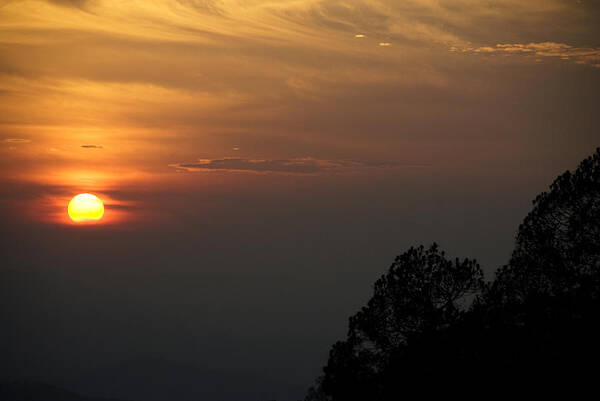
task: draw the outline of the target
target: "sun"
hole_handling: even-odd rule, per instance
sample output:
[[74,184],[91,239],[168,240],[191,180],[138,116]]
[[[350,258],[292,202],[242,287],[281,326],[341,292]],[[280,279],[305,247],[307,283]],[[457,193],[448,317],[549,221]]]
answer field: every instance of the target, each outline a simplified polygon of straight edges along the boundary
[[103,216],[104,212],[104,206],[101,200],[97,196],[87,193],[79,194],[72,198],[68,206],[68,214],[72,221],[77,222],[91,222],[100,220]]

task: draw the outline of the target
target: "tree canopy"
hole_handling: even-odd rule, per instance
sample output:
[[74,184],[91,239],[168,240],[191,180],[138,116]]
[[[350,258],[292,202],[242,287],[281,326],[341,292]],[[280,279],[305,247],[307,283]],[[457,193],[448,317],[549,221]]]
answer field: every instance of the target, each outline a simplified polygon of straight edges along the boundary
[[514,250],[508,264],[500,269],[491,283],[484,283],[482,269],[474,259],[448,259],[438,245],[413,247],[397,257],[387,272],[375,283],[373,295],[366,305],[350,319],[347,338],[333,345],[322,375],[308,393],[305,401],[393,400],[418,387],[422,393],[447,391],[450,385],[457,385],[464,389],[482,385],[489,378],[503,383],[504,388],[526,387],[540,391],[542,381],[546,386],[579,383],[594,376],[585,363],[597,362],[600,355],[599,335],[600,285],[600,147],[593,155],[585,159],[574,172],[565,172],[554,181],[549,190],[534,198],[533,209],[519,226]]
[[599,287],[600,255],[600,147],[593,155],[585,159],[573,173],[568,171],[561,175],[552,183],[548,192],[544,192],[537,196],[533,202],[533,209],[525,218],[519,228],[513,253],[508,265],[499,270],[493,289],[496,294],[508,302],[524,302],[531,297],[564,295],[570,293],[578,292],[597,297]]
[[341,399],[360,396],[369,398],[381,385],[382,374],[393,362],[394,356],[407,347],[411,342],[445,329],[459,320],[468,309],[469,301],[483,289],[483,273],[476,260],[449,260],[436,243],[426,249],[422,246],[414,247],[397,257],[387,273],[375,283],[373,295],[366,306],[350,318],[347,340],[338,342],[333,346],[321,385],[325,391]]

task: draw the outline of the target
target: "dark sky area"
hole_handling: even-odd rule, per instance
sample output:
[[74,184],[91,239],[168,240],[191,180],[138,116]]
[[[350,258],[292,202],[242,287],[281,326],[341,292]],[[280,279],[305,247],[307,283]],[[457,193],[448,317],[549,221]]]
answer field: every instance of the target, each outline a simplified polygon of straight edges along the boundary
[[[545,0],[357,1],[170,0],[158,1],[8,1],[0,3],[0,379],[31,377],[87,394],[137,400],[298,400],[320,371],[332,343],[344,337],[348,319],[370,296],[373,283],[409,246],[437,242],[452,256],[478,258],[488,277],[509,258],[517,228],[535,197],[566,169],[572,169],[600,144],[600,4],[596,1]],[[89,191],[105,202],[104,218],[90,225],[70,221],[66,205],[74,195]]]

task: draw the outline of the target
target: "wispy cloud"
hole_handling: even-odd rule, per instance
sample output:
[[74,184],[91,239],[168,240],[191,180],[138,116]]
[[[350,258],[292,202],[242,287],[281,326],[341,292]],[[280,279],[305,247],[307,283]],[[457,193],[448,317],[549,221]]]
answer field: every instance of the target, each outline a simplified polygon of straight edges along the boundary
[[5,139],[4,142],[11,143],[27,143],[31,141],[29,139],[17,138],[7,138],[9,139]]
[[[72,0],[0,1],[0,20],[5,22],[0,39],[3,50],[0,113],[4,138],[30,138],[33,144],[9,144],[20,150],[10,157],[38,158],[37,150],[56,146],[67,157],[80,158],[94,155],[103,160],[118,151],[124,164],[144,154],[145,168],[180,161],[194,162],[194,153],[171,160],[170,147],[186,146],[211,152],[227,143],[231,156],[265,153],[276,159],[298,154],[335,158],[341,154],[355,158],[420,157],[419,152],[438,152],[429,145],[433,139],[448,138],[448,143],[492,136],[504,127],[505,111],[513,101],[500,102],[493,111],[477,97],[501,90],[516,96],[513,86],[533,91],[533,81],[521,82],[508,70],[491,73],[476,60],[484,56],[455,57],[448,63],[448,48],[483,55],[486,43],[494,54],[520,54],[529,61],[565,58],[590,65],[598,49],[585,49],[575,46],[598,46],[598,25],[593,12],[565,0],[455,0],[451,2],[432,1],[342,0],[156,0],[148,1]],[[247,162],[237,168],[252,170],[325,170],[308,162],[295,166]],[[574,88],[594,88],[582,77],[573,77]],[[484,120],[492,129],[476,129],[472,118]],[[562,82],[559,75],[577,72],[555,70],[552,82]],[[554,89],[551,93],[557,103],[563,94]],[[559,46],[550,47],[544,38],[552,38]],[[73,145],[82,151],[75,155],[67,151]],[[234,143],[241,145],[244,152],[230,150]],[[582,111],[592,103],[581,97]],[[104,144],[103,151],[84,145]],[[201,168],[216,170],[217,162]],[[534,109],[541,110],[552,103],[548,101]],[[139,146],[149,147],[138,153]],[[468,103],[475,107],[458,107]]]
[[63,6],[78,7],[83,7],[87,1],[88,0],[49,0],[50,3],[52,3]]
[[575,47],[564,43],[548,42],[542,42],[538,43],[527,43],[529,44],[519,43],[497,44],[494,46],[470,47],[458,47],[454,46],[449,49],[453,52],[458,52],[478,54],[514,54],[527,55],[539,57],[546,57],[559,58],[563,60],[569,60],[578,64],[585,64],[600,68],[600,48],[584,47]]
[[391,162],[368,162],[352,160],[326,160],[311,158],[275,159],[258,159],[236,158],[221,158],[219,159],[200,159],[192,163],[181,163],[169,165],[177,169],[191,172],[198,171],[219,171],[242,172],[265,173],[304,174],[314,174],[318,173],[365,168],[380,168],[398,166],[403,164]]

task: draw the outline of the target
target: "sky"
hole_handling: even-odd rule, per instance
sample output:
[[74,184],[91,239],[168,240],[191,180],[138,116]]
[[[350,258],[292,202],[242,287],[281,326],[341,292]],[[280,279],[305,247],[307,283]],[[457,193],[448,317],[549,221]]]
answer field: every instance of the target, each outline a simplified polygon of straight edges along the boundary
[[[331,344],[345,335],[347,320],[368,298],[374,281],[389,267],[394,257],[411,246],[437,241],[452,256],[478,258],[490,280],[495,269],[508,261],[518,224],[530,209],[532,200],[559,174],[574,167],[600,144],[600,2],[593,0],[402,0],[130,0],[0,0],[0,325],[0,378],[33,377],[90,394],[151,401],[168,400],[176,390],[180,400],[298,400],[321,370]],[[78,193],[94,193],[105,203],[104,218],[93,224],[75,223],[67,216],[68,201]]]

